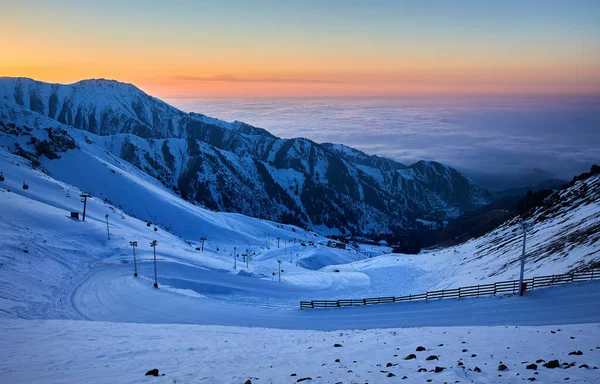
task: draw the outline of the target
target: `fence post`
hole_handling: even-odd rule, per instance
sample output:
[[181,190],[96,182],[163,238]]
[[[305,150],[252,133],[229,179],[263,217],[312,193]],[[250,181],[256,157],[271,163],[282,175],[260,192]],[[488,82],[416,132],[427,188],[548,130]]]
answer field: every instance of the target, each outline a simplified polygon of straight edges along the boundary
[[412,294],[409,294],[409,301],[412,301]]
[[496,283],[494,283],[494,292],[493,294],[495,297],[496,293]]
[[461,298],[461,289],[459,286],[458,290],[459,296],[457,297]]
[[574,280],[574,273],[572,273],[571,276],[571,282],[575,281]]
[[428,296],[429,292],[426,292],[426,300],[428,300]]

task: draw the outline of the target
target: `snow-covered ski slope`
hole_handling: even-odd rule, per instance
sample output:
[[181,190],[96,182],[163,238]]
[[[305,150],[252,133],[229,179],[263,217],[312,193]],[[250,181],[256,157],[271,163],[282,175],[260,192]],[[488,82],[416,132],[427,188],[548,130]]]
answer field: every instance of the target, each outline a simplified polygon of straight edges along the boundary
[[[514,223],[508,223],[492,233],[454,248],[415,255],[389,254],[368,258],[389,248],[371,246],[366,253],[353,248],[344,250],[326,247],[327,239],[299,228],[233,214],[212,212],[189,204],[134,168],[104,152],[69,151],[58,160],[46,163],[49,173],[61,172],[61,178],[71,178],[98,198],[89,199],[86,223],[70,219],[69,212],[82,210],[77,187],[60,182],[39,171],[31,169],[28,161],[0,149],[0,159],[5,179],[1,186],[2,219],[0,223],[5,239],[0,250],[2,258],[2,316],[33,318],[82,318],[107,321],[197,323],[243,325],[314,329],[357,328],[419,324],[377,321],[369,322],[365,319],[376,312],[381,320],[387,312],[394,314],[397,308],[354,310],[358,319],[345,323],[318,324],[321,314],[298,314],[298,301],[305,299],[355,298],[419,293],[427,290],[514,278],[518,272],[521,238]],[[530,250],[536,250],[560,231],[574,230],[579,233],[598,219],[598,200],[571,193],[585,187],[593,192],[599,177],[592,177],[563,192],[575,199],[555,216],[535,225],[529,244]],[[572,252],[527,261],[527,275],[562,273],[595,259],[598,243],[590,240],[569,244]],[[163,219],[157,230],[102,200],[102,189],[116,188],[120,201],[131,212],[150,210]],[[151,240],[157,240],[159,292],[148,288],[154,283]],[[133,278],[132,252],[129,241],[138,241],[139,278]],[[171,235],[165,228],[173,228],[190,235],[186,238]],[[508,246],[494,253],[499,235]],[[198,251],[200,237],[207,237],[204,251]],[[108,218],[111,240],[107,239],[105,214]],[[248,248],[252,258],[246,264],[244,255]],[[354,312],[345,311],[338,315],[340,319]],[[489,268],[495,268],[502,273],[490,274]],[[30,186],[26,191],[21,187],[24,181]],[[279,283],[278,260],[282,261]],[[436,305],[452,307],[453,302]],[[239,255],[234,261],[234,247]]]
[[[343,265],[333,265],[323,268],[324,272],[334,270],[360,272],[380,275],[384,279],[397,281],[408,278],[412,287],[422,287],[422,293],[427,289],[434,290],[517,279],[519,275],[523,241],[520,219],[515,218],[484,235],[453,247],[435,250],[425,251],[417,255],[387,255]],[[534,210],[526,215],[526,221],[531,227],[527,234],[525,272],[527,277],[550,275],[580,270],[596,265],[600,262],[600,176],[596,175],[576,182],[573,186],[556,192],[548,199],[547,204]],[[414,290],[406,291],[399,289],[405,293],[421,293]],[[394,282],[381,284],[393,287]],[[390,290],[389,295],[396,295],[396,291]]]
[[[596,382],[600,312],[600,283],[592,282],[534,291],[523,297],[450,300],[329,310],[299,311],[298,300],[395,295],[424,292],[433,289],[516,277],[521,238],[516,223],[508,223],[492,233],[453,248],[414,255],[385,254],[390,248],[371,246],[345,250],[326,247],[327,239],[302,229],[238,215],[213,212],[189,204],[135,168],[105,152],[72,151],[42,165],[50,175],[31,168],[31,162],[0,148],[0,170],[5,178],[0,187],[0,382],[78,382],[245,383],[284,383],[310,376],[315,383],[359,382],[384,383],[407,376],[408,381],[516,383],[533,376],[542,382]],[[597,260],[597,232],[598,206],[596,177],[576,183],[554,214],[536,212],[530,217],[534,225],[528,248],[534,256],[527,260],[527,275],[565,272]],[[540,367],[539,376],[524,368],[523,360],[532,363],[539,359],[586,364],[591,368],[551,370]],[[80,188],[93,194],[87,205],[86,223],[69,218],[70,211],[81,211]],[[414,360],[402,360],[419,345],[427,346],[427,355],[439,355],[438,361],[426,361],[424,352]],[[157,240],[159,290],[153,287],[152,240]],[[122,212],[152,212],[157,228]],[[563,253],[549,250],[546,245],[563,237],[568,240]],[[137,241],[138,278],[133,277],[132,240]],[[251,249],[252,259],[246,265],[242,256],[233,261],[233,247],[241,254]],[[142,376],[155,366],[167,375],[159,378]],[[119,201],[105,202],[103,196],[109,188]],[[207,237],[204,252],[198,251],[200,237]],[[500,361],[510,369],[503,374],[496,370]],[[109,215],[110,241],[106,229],[105,214]],[[573,350],[583,350],[583,356],[568,356]],[[437,366],[446,368],[440,373],[430,372]],[[280,283],[277,260],[282,260]],[[417,372],[423,366],[429,372]]]
[[[90,270],[101,270],[127,264],[127,275],[131,275],[133,256],[128,241],[138,241],[141,278],[152,277],[153,271],[146,271],[147,261],[152,255],[149,243],[156,239],[159,243],[157,249],[161,262],[181,264],[181,274],[176,273],[171,279],[176,286],[187,288],[185,264],[199,270],[209,269],[226,280],[228,275],[239,274],[242,281],[271,285],[274,296],[284,290],[284,286],[302,287],[306,285],[311,289],[366,285],[364,275],[334,275],[300,267],[304,265],[311,267],[321,253],[324,258],[337,262],[354,261],[367,255],[359,252],[333,249],[321,245],[326,239],[298,228],[232,214],[215,213],[189,204],[154,183],[123,172],[108,172],[105,178],[89,173],[98,187],[122,188],[123,194],[122,203],[142,209],[150,208],[164,217],[170,216],[169,225],[159,225],[157,231],[146,223],[122,213],[120,209],[97,198],[88,199],[86,223],[68,218],[70,211],[82,211],[78,188],[59,182],[36,170],[31,169],[28,161],[0,149],[0,159],[5,180],[0,187],[3,235],[1,253],[4,264],[2,284],[15,295],[8,295],[4,302],[21,303],[25,291],[33,289],[29,303],[44,301],[44,305],[38,305],[25,311],[44,311],[47,306],[62,306],[68,298],[71,281],[82,277]],[[188,228],[195,229],[196,237],[186,239],[175,236],[166,231],[165,227]],[[277,267],[279,258],[282,262],[284,284],[275,284]],[[64,291],[60,303],[49,303],[59,293],[47,290],[50,286]],[[111,240],[107,240],[105,214],[109,214]],[[242,255],[246,253],[249,248],[253,258],[247,266]],[[206,237],[204,252],[197,251],[201,237]],[[233,270],[233,248],[241,255],[236,259],[237,269]],[[159,277],[160,282],[168,280],[166,267]],[[29,184],[29,190],[22,189],[22,182]],[[80,166],[84,159],[72,159]],[[216,289],[217,293],[224,293],[224,289]],[[205,291],[199,284],[197,290]],[[278,236],[280,245],[277,249]]]

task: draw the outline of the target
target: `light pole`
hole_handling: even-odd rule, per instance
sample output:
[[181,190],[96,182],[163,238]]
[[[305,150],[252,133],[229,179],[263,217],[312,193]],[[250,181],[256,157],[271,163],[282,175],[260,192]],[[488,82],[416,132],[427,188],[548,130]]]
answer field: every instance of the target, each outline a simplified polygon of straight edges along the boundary
[[128,243],[132,246],[134,259],[134,277],[137,277],[138,275],[137,270],[137,266],[135,249],[138,245],[137,241],[131,241]]
[[206,237],[202,237],[201,239],[200,237],[201,243],[201,250],[203,253],[204,247],[204,243],[206,239]]
[[150,244],[151,247],[153,247],[154,253],[154,264],[155,280],[154,287],[157,288],[158,288],[157,275],[156,254],[156,250],[155,249],[158,243],[156,240],[153,240]]
[[109,214],[106,214],[105,216],[106,220],[107,230],[107,235],[109,241],[110,239],[109,225],[108,220]]
[[85,192],[84,192],[80,195],[81,199],[81,203],[82,201],[84,204],[82,221],[85,221],[86,212],[87,198],[91,197],[91,195]]
[[236,253],[237,247],[234,247],[233,257],[234,259],[234,269],[237,269],[236,264],[237,266],[237,257]]
[[297,252],[296,257],[296,267],[298,264],[299,259],[299,255]]
[[277,260],[278,264],[279,280],[280,283],[281,281],[281,266],[282,260]]
[[277,239],[277,247],[280,248],[280,238],[279,237],[275,238]]
[[525,291],[523,286],[524,274],[525,257],[526,253],[525,254],[526,246],[526,238],[527,232],[530,228],[530,226],[527,222],[523,221],[522,220],[520,224],[523,232],[523,244],[520,269],[519,291],[519,295],[523,297]]

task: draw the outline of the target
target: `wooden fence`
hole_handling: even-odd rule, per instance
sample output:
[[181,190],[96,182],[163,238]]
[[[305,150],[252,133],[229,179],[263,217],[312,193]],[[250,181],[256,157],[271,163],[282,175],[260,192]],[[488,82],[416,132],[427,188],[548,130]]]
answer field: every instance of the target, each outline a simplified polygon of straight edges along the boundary
[[[421,294],[402,296],[394,296],[371,298],[353,299],[300,301],[300,309],[319,308],[331,308],[380,304],[384,304],[413,301],[443,299],[476,297],[503,294],[515,294],[519,293],[519,280],[512,280],[489,284],[455,288],[451,289],[425,292]],[[540,276],[523,280],[528,290],[556,285],[560,285],[596,279],[600,278],[600,270],[599,268],[581,272],[547,276]]]

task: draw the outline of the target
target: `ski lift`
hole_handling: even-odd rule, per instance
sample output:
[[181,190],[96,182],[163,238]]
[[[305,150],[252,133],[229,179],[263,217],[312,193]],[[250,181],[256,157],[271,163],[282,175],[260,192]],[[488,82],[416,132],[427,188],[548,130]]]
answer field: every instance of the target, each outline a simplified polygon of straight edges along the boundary
[[28,190],[29,188],[29,186],[24,180],[23,184],[22,188],[24,189],[22,190]]
[[66,197],[69,198],[70,198],[70,192],[71,191],[67,190]]
[[5,180],[5,178],[2,172],[0,172],[0,182],[6,181]]

